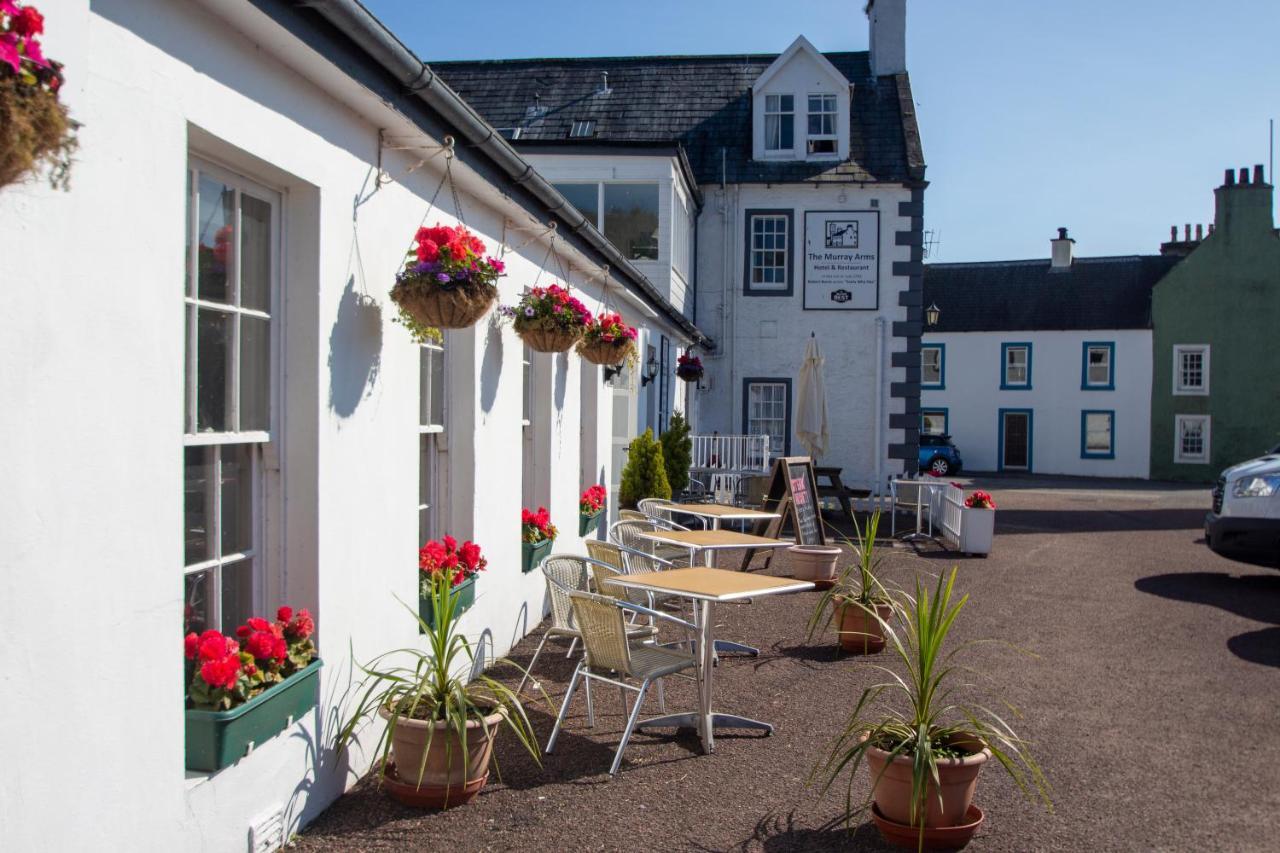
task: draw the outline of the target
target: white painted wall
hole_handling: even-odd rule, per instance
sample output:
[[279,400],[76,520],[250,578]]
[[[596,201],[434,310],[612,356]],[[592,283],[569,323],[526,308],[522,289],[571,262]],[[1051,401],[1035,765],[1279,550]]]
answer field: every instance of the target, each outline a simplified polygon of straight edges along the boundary
[[[397,180],[372,192],[379,126],[408,130],[407,124],[243,2],[207,7],[148,0],[67,1],[46,6],[48,53],[68,63],[65,98],[83,127],[69,194],[33,182],[0,190],[0,258],[21,259],[22,278],[6,281],[9,306],[0,318],[1,445],[9,449],[0,501],[3,590],[0,594],[0,726],[13,733],[4,757],[20,771],[0,776],[0,836],[6,849],[239,850],[252,818],[278,803],[286,808],[289,833],[316,815],[368,766],[364,754],[333,754],[334,724],[353,684],[352,661],[421,641],[401,603],[416,601],[418,356],[386,295],[438,180],[439,158],[409,176],[413,155],[392,155],[383,163]],[[216,776],[184,774],[182,692],[183,282],[186,167],[192,151],[283,192],[285,302],[274,331],[283,338],[283,395],[274,440],[282,450],[282,505],[270,510],[263,611],[285,602],[314,610],[323,659],[320,707],[306,719]],[[450,532],[480,541],[491,563],[463,627],[473,636],[488,628],[500,654],[541,619],[545,587],[539,574],[519,574],[518,491],[509,484],[520,465],[521,347],[512,330],[483,324],[448,339]],[[562,532],[557,550],[580,550],[575,516],[582,478],[582,402],[596,406],[586,441],[609,436],[610,393],[582,394],[582,363],[575,357],[537,356],[541,492]],[[495,248],[507,219],[529,218],[463,166],[458,169],[467,222]],[[509,256],[501,297],[509,303],[536,274],[546,244],[535,243]],[[66,780],[85,767],[112,780],[68,808]],[[608,446],[587,454],[609,480]],[[579,288],[590,308],[601,306],[598,287]],[[631,323],[651,323],[621,304]],[[427,221],[454,222],[445,210]],[[276,59],[285,48],[293,68]]]
[[[747,377],[789,377],[793,380],[792,403],[794,407],[799,370],[810,333],[816,334],[824,355],[831,451],[820,462],[843,467],[845,485],[868,487],[901,470],[901,461],[887,459],[887,446],[904,440],[902,430],[889,430],[889,414],[905,411],[904,401],[890,398],[890,383],[905,381],[905,369],[890,367],[892,352],[906,350],[906,340],[892,337],[892,322],[905,320],[907,309],[898,305],[899,295],[908,285],[906,277],[893,275],[893,262],[910,260],[910,247],[895,245],[895,232],[909,229],[910,219],[898,215],[899,202],[909,200],[910,190],[894,186],[868,187],[752,184],[709,189],[699,224],[699,326],[718,343],[716,352],[702,356],[712,383],[710,390],[696,392],[697,432],[741,433],[743,425],[743,379]],[[878,311],[803,311],[803,231],[805,210],[880,210],[880,295]],[[795,287],[791,296],[748,296],[743,294],[746,209],[790,209],[794,211],[793,268]],[[806,452],[794,437],[794,415],[791,453],[801,456]],[[877,447],[877,397],[881,440]],[[883,337],[877,366],[877,336]]]
[[[946,345],[945,390],[922,390],[922,409],[948,408],[948,427],[969,471],[997,471],[998,411],[1002,408],[1032,408],[1032,468],[1035,473],[1147,478],[1149,471],[1150,413],[1152,365],[1150,330],[1088,330],[949,333],[925,333],[923,344],[940,343]],[[1081,411],[1086,410],[1115,410],[1115,459],[1081,459]],[[1083,342],[1115,341],[1115,390],[1081,390]],[[1032,342],[1032,390],[1001,390],[1001,342]]]

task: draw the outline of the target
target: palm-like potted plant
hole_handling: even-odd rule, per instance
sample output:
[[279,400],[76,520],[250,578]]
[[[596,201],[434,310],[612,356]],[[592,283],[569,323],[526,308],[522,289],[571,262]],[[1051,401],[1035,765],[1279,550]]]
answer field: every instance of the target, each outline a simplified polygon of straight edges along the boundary
[[522,508],[521,537],[521,568],[523,573],[527,573],[538,567],[544,557],[550,552],[558,532],[556,526],[551,523],[548,510],[544,507],[539,507],[535,512],[526,508]]
[[[994,757],[1029,798],[1040,797],[1051,810],[1048,783],[1026,744],[1000,716],[982,705],[967,705],[956,698],[960,689],[972,686],[956,682],[961,673],[971,672],[955,660],[972,642],[947,649],[948,636],[969,596],[953,599],[956,568],[939,578],[932,596],[917,578],[914,595],[898,608],[902,624],[896,632],[886,621],[881,624],[893,654],[901,664],[901,673],[877,666],[889,678],[865,689],[826,758],[814,770],[815,775],[825,777],[824,792],[848,769],[847,819],[873,805],[873,819],[889,841],[963,846],[982,821],[982,812],[971,804],[979,773],[989,758]],[[868,799],[858,809],[852,806],[852,781],[865,760],[873,784]]]
[[373,750],[380,762],[380,778],[393,796],[408,804],[441,809],[463,804],[474,798],[487,782],[494,741],[501,726],[509,729],[535,760],[540,763],[534,734],[520,699],[509,687],[481,673],[473,680],[467,680],[474,654],[468,639],[458,630],[458,592],[447,573],[437,572],[430,577],[430,594],[436,619],[429,626],[419,618],[420,628],[427,637],[427,649],[405,648],[384,654],[362,667],[361,698],[353,714],[342,726],[336,743],[342,751],[357,737],[357,730],[376,713],[387,721]]
[[497,279],[506,269],[501,259],[486,255],[484,242],[461,225],[452,227],[438,225],[419,229],[415,235],[415,248],[409,254],[404,268],[398,275],[390,295],[402,314],[401,320],[418,341],[433,336],[430,330],[466,328],[475,324],[489,309],[497,297]]
[[847,653],[870,654],[882,651],[886,643],[880,626],[891,618],[894,610],[891,597],[877,575],[882,559],[874,552],[881,512],[876,509],[867,522],[864,530],[855,526],[858,542],[844,541],[852,547],[856,560],[839,573],[833,585],[823,593],[810,619],[808,627],[810,638],[836,621],[840,647]]

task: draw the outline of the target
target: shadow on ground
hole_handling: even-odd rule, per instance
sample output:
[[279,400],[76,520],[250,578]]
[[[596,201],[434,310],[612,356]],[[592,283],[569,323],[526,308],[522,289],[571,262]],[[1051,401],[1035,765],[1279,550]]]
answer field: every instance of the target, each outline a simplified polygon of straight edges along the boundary
[[[1280,625],[1280,575],[1247,575],[1241,576],[1212,572],[1193,572],[1157,575],[1139,579],[1133,584],[1138,591],[1178,601],[1214,606],[1249,620]],[[1244,660],[1273,667],[1280,667],[1280,626],[1235,635],[1228,640],[1227,647],[1234,654]]]

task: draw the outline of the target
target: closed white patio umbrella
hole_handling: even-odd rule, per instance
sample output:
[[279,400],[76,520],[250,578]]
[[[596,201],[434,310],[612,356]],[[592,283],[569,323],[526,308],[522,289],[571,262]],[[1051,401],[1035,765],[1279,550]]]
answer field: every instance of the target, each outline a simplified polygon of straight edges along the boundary
[[805,446],[811,456],[816,459],[827,452],[829,441],[826,394],[823,373],[824,360],[815,336],[811,333],[798,379],[796,433],[801,444]]

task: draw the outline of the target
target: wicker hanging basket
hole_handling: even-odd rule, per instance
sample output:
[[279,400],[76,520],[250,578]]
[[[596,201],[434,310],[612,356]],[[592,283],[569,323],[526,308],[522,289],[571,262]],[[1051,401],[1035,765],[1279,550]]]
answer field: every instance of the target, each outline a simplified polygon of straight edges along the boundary
[[584,340],[578,347],[577,352],[585,360],[591,363],[604,366],[614,366],[622,363],[627,357],[633,346],[630,340],[608,342],[597,340],[588,342]]
[[406,279],[396,284],[391,292],[391,298],[419,323],[443,329],[460,329],[473,326],[488,312],[496,299],[498,291],[495,284],[457,286],[446,289],[432,283],[413,279]]
[[534,351],[545,353],[555,353],[566,352],[576,344],[581,338],[582,332],[581,328],[570,330],[538,328],[521,330],[518,326],[516,331],[524,342]]

